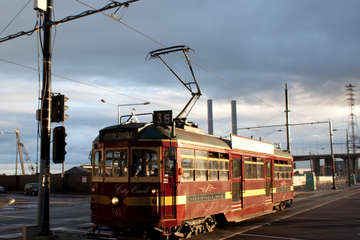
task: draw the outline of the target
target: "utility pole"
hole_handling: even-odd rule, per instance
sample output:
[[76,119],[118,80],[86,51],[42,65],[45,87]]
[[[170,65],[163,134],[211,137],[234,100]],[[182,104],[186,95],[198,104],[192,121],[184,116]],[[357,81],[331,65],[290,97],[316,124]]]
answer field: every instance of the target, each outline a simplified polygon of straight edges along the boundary
[[289,109],[289,97],[288,93],[287,84],[285,84],[285,91],[286,107],[286,111],[285,109],[286,115],[286,125],[287,141],[287,151],[290,155],[291,151],[290,134],[290,128]]
[[330,143],[331,156],[332,172],[333,185],[332,189],[338,189],[336,188],[335,177],[335,170],[334,161],[333,144],[333,134],[332,123],[330,119],[329,121],[329,127]]
[[[33,9],[44,11],[44,17],[43,26],[37,27],[28,31],[21,31],[15,34],[10,35],[0,39],[0,43],[11,40],[18,37],[30,34],[41,29],[44,31],[43,38],[43,78],[41,96],[41,107],[40,112],[41,134],[39,178],[39,191],[38,202],[37,225],[41,226],[41,231],[40,235],[45,236],[52,235],[50,228],[49,214],[50,184],[50,157],[51,123],[51,94],[50,90],[51,82],[51,32],[52,26],[67,22],[114,8],[129,7],[130,3],[136,2],[140,0],[131,0],[122,3],[113,1],[102,8],[85,11],[77,15],[69,16],[58,21],[52,21],[52,10],[53,0],[46,0],[47,6],[42,5],[45,1],[37,1],[34,3],[39,4]],[[121,22],[121,18],[115,17],[116,10],[115,13],[108,15],[116,20]]]
[[43,52],[43,77],[41,101],[41,110],[40,114],[41,128],[41,136],[40,159],[39,193],[37,224],[42,226],[42,235],[52,235],[49,218],[50,214],[49,208],[50,186],[50,152],[51,114],[50,110],[51,104],[51,94],[50,90],[51,82],[51,39],[52,17],[52,0],[47,0],[47,9],[44,15],[44,33],[43,37],[44,41]]

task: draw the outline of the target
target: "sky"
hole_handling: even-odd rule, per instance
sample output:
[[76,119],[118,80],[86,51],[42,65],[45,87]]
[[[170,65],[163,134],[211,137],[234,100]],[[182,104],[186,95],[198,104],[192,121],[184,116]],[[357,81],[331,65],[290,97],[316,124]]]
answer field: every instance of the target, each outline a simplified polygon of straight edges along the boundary
[[[360,2],[356,0],[229,0],[225,1],[203,0],[143,0],[133,3],[126,9],[114,9],[60,24],[52,29],[52,92],[63,94],[70,99],[66,104],[70,108],[65,112],[70,116],[65,122],[67,138],[65,169],[80,165],[90,164],[89,157],[92,142],[96,137],[100,129],[117,123],[117,106],[101,102],[101,98],[116,104],[152,103],[145,106],[121,107],[120,115],[130,115],[133,107],[138,114],[171,109],[177,115],[190,98],[190,94],[159,59],[144,60],[150,51],[170,46],[185,45],[196,51],[189,52],[194,72],[202,93],[188,117],[189,121],[196,122],[207,134],[207,100],[212,98],[214,115],[214,135],[229,136],[231,132],[231,101],[235,99],[237,106],[237,128],[285,124],[285,84],[287,84],[289,95],[290,123],[299,124],[321,121],[327,123],[291,126],[291,154],[296,155],[330,153],[329,126],[327,122],[331,120],[334,130],[334,152],[345,152],[345,144],[350,112],[345,85],[352,84],[359,88],[360,66]],[[38,50],[38,34],[34,33],[0,43],[0,132],[6,132],[0,135],[0,173],[15,174],[15,129],[19,130],[20,140],[24,145],[34,165],[37,161],[38,125],[35,114],[38,108],[39,90],[42,81],[38,71],[39,61],[42,69],[42,55]],[[0,38],[23,31],[33,30],[38,16],[33,9],[33,1],[25,0],[0,1]],[[111,2],[107,0],[54,0],[53,15],[55,21],[88,10],[101,8]],[[238,130],[238,135],[280,144],[286,150],[286,127],[264,127],[250,130]],[[184,59],[175,53],[163,57],[186,82],[193,81]],[[55,174],[61,172],[61,164],[51,164],[50,171]],[[149,123],[152,117],[144,116],[138,119]],[[107,16],[115,13],[121,22]],[[53,122],[52,128],[60,125]]]

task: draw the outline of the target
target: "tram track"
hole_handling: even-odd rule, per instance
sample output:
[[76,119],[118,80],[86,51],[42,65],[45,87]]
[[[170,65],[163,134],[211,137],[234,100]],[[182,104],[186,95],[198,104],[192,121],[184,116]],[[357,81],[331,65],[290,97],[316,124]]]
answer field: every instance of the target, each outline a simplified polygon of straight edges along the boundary
[[[266,215],[256,218],[244,221],[240,223],[230,223],[226,224],[225,228],[217,228],[211,233],[201,235],[193,236],[192,239],[197,240],[225,240],[232,239],[236,236],[244,236],[255,239],[259,238],[270,239],[294,239],[298,240],[302,238],[292,238],[272,236],[263,236],[249,233],[249,232],[265,226],[270,226],[280,221],[295,217],[300,214],[312,211],[338,201],[349,198],[355,198],[355,195],[360,194],[360,188],[356,187],[349,188],[351,189],[325,190],[321,190],[311,195],[295,199],[294,204],[284,211],[279,213]],[[336,218],[308,218],[304,217],[303,221],[313,220],[340,221]],[[342,219],[343,221],[347,219]],[[354,222],[360,221],[358,220]]]
[[[337,196],[345,191],[349,191],[349,189],[334,190],[331,192],[326,192],[310,196],[303,199],[306,203],[299,205],[295,207],[291,207],[287,210],[279,214],[283,214],[287,215],[276,219],[272,219],[261,224],[252,227],[232,234],[223,238],[218,239],[221,240],[226,240],[233,237],[237,235],[243,235],[247,232],[262,227],[266,225],[270,225],[275,222],[287,219],[288,218],[293,217],[302,213],[316,209],[326,205],[346,198],[351,197],[359,193],[360,189],[356,187],[356,189],[352,188],[351,190],[355,190],[355,192],[351,192],[348,194],[337,197]],[[315,200],[316,205],[311,207],[310,205],[314,205],[314,202],[309,200],[315,197],[323,196],[326,195],[330,195],[327,197]],[[270,237],[276,239],[296,239],[294,238],[286,238]],[[303,207],[307,208],[300,211],[295,211],[298,209],[305,208]],[[323,202],[317,205],[316,202]],[[280,216],[277,213],[276,216]],[[333,197],[335,193],[335,198]],[[339,192],[332,192],[337,191]]]

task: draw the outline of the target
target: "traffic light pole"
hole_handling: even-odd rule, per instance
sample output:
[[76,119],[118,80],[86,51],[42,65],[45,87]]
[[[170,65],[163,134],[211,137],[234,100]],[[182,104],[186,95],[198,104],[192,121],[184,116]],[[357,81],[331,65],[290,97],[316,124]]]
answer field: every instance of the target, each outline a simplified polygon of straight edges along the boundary
[[41,235],[52,235],[50,228],[49,214],[50,184],[50,145],[51,123],[51,117],[50,113],[51,105],[51,94],[50,90],[51,82],[51,44],[52,12],[52,0],[47,0],[47,10],[44,14],[44,30],[43,63],[43,85],[41,100],[41,140],[40,159],[39,192],[37,224],[42,226],[42,230]]

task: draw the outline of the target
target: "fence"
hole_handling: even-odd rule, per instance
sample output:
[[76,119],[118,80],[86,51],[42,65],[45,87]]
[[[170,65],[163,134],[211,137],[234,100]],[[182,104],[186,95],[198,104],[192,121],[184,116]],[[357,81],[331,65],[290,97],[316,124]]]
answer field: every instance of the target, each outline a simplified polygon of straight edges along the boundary
[[[91,173],[68,173],[63,175],[61,174],[50,174],[50,192],[63,192],[85,194],[90,194],[90,187]],[[12,175],[13,176],[0,175],[0,185],[5,187],[6,191],[23,191],[25,184],[30,183],[35,183],[39,182],[39,175],[16,175],[18,176]]]
[[[332,176],[317,176],[316,179],[316,186],[318,187],[322,187],[329,186],[333,184],[333,180]],[[298,176],[293,176],[293,186],[296,187],[305,187],[306,183],[306,177],[305,175],[302,175]],[[339,186],[343,185],[348,184],[348,179],[345,177],[337,177],[335,181],[336,185]]]

